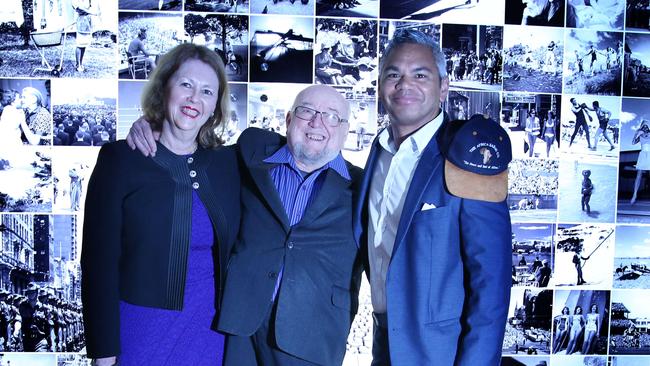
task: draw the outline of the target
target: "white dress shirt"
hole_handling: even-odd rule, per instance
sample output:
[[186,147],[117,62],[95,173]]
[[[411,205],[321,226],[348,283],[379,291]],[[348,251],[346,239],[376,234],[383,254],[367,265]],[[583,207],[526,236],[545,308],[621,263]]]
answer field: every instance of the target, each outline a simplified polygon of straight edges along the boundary
[[379,147],[378,156],[371,180],[369,195],[369,224],[368,247],[370,271],[371,299],[374,313],[385,313],[387,309],[386,304],[386,277],[394,245],[398,227],[404,203],[415,169],[423,151],[443,122],[443,113],[439,113],[437,117],[422,127],[402,142],[397,150],[390,127],[383,130],[378,137]]

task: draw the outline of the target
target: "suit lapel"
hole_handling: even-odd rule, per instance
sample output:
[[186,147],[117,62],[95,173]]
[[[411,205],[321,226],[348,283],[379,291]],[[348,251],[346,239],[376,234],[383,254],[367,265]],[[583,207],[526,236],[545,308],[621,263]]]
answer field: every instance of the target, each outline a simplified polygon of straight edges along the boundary
[[336,172],[332,169],[328,169],[321,174],[325,174],[324,180],[319,192],[314,200],[307,208],[303,216],[298,225],[307,225],[317,218],[329,207],[338,203],[338,197],[350,186],[351,182],[343,178]]
[[366,243],[360,243],[362,234],[367,229],[368,223],[368,195],[374,169],[378,155],[379,150],[378,149],[379,146],[378,137],[381,131],[380,130],[374,140],[366,163],[357,201],[355,203],[353,214],[353,228],[355,240],[358,246],[362,246]]

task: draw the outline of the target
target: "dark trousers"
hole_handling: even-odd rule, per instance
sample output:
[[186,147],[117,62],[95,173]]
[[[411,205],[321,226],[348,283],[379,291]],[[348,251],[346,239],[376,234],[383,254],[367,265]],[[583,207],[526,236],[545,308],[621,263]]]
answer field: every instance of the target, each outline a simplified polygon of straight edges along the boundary
[[312,366],[317,364],[296,357],[280,350],[275,339],[275,322],[276,305],[271,302],[266,316],[259,329],[252,336],[244,336],[228,335],[226,339],[223,366],[229,366]]
[[576,122],[573,133],[570,140],[570,144],[572,144],[574,140],[574,139],[578,132],[581,126],[582,126],[585,133],[589,149],[591,147],[590,140],[589,132],[589,128],[585,120],[583,119],[578,119]]
[[372,361],[371,366],[391,366],[389,347],[388,330],[387,317],[386,313],[381,314],[373,313],[373,332]]

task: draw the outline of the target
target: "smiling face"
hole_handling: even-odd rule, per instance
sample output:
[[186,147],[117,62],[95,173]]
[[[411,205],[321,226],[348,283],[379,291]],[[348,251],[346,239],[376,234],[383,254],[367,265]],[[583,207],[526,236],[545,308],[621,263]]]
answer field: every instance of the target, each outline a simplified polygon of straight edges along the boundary
[[302,120],[293,115],[296,107],[301,106],[310,108],[314,110],[337,115],[339,118],[347,120],[349,115],[349,105],[340,93],[331,87],[323,85],[315,85],[309,87],[298,94],[291,111],[287,115],[286,119],[287,129],[287,139],[289,148],[299,169],[308,172],[313,171],[323,166],[335,158],[343,147],[349,128],[349,123],[345,122],[335,127],[322,122],[320,113],[316,115],[313,121]]
[[446,99],[449,85],[447,77],[441,80],[431,49],[425,45],[405,43],[395,47],[384,61],[380,79],[380,96],[384,107],[388,112],[392,126],[399,136],[407,136],[437,116],[440,110],[441,103]]
[[196,136],[203,125],[214,112],[218,98],[219,84],[217,74],[208,64],[196,59],[190,59],[183,63],[167,82],[166,87],[167,93],[165,122],[162,129],[169,128],[174,132],[182,132],[192,134]]

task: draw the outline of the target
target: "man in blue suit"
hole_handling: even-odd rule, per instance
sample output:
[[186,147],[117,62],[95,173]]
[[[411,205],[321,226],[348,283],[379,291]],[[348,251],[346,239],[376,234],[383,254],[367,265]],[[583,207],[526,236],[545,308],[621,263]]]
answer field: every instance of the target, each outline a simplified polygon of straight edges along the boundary
[[[374,322],[373,365],[498,365],[509,303],[511,232],[509,214],[505,200],[507,193],[507,164],[511,157],[509,141],[498,124],[483,119],[478,131],[475,118],[467,126],[448,122],[439,108],[449,92],[445,59],[438,46],[430,37],[418,31],[398,30],[384,52],[380,68],[380,98],[390,118],[390,126],[381,132],[373,143],[361,188],[359,204],[355,208],[355,233],[362,247],[367,249]],[[486,137],[486,141],[473,141],[478,137]],[[479,154],[479,161],[470,160]]]

